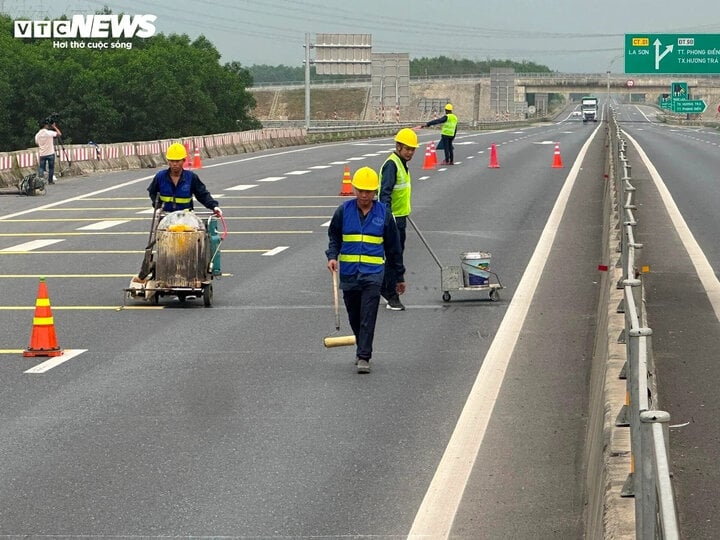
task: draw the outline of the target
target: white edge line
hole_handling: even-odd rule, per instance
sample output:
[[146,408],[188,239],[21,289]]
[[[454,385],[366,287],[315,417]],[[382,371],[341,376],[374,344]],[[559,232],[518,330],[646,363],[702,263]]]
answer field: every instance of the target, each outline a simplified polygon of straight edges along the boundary
[[711,303],[717,319],[720,321],[720,282],[715,275],[713,269],[681,214],[673,198],[658,172],[642,148],[627,132],[623,130],[624,134],[637,150],[640,157],[649,172],[665,206],[673,224],[686,250]]
[[44,373],[57,366],[87,351],[87,349],[66,349],[61,356],[53,357],[23,372],[25,373],[30,374],[39,374]]
[[414,520],[408,538],[431,537],[435,540],[449,537],[454,519],[485,434],[511,356],[553,243],[583,159],[590,144],[599,130],[599,125],[583,146],[567,177],[546,225],[495,337],[487,353],[441,460]]

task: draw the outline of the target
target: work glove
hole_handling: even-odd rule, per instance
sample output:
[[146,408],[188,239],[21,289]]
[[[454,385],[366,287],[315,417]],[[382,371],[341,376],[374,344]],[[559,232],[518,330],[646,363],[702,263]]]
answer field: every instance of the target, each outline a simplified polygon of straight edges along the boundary
[[218,207],[216,207],[213,211],[214,215],[218,217],[222,217],[223,214],[222,213],[221,209]]

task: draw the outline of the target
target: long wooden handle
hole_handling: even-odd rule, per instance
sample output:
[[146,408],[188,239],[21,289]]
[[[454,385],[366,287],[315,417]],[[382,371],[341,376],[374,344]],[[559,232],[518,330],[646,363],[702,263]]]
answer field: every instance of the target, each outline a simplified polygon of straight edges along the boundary
[[334,304],[335,316],[335,325],[337,331],[340,327],[339,320],[339,313],[338,290],[338,284],[337,271],[332,271],[333,283]]

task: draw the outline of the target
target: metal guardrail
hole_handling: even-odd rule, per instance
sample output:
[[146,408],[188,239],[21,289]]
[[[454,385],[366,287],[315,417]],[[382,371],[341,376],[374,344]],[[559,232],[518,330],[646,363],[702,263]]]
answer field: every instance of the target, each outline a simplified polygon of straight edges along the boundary
[[620,248],[621,254],[622,276],[616,287],[624,290],[623,299],[617,311],[624,313],[624,333],[626,346],[626,361],[624,371],[627,383],[626,402],[616,420],[616,427],[629,426],[631,445],[631,469],[622,491],[622,496],[634,497],[636,538],[642,540],[675,540],[680,538],[669,465],[669,424],[670,416],[667,412],[653,409],[655,390],[649,382],[648,374],[654,370],[651,348],[652,329],[647,326],[643,300],[643,286],[642,273],[638,271],[641,245],[635,241],[634,234],[637,223],[635,215],[635,201],[636,189],[631,182],[631,166],[627,158],[627,144],[612,112],[610,116],[610,159],[614,166],[614,180],[621,198],[619,206],[620,223],[622,231]]

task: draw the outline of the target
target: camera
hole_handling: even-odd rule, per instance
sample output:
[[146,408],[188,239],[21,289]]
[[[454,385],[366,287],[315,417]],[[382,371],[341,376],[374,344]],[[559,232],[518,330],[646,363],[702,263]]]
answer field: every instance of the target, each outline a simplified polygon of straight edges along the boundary
[[47,124],[47,125],[52,126],[52,125],[60,122],[60,118],[59,114],[54,112],[49,115],[40,121],[39,123],[41,127]]

